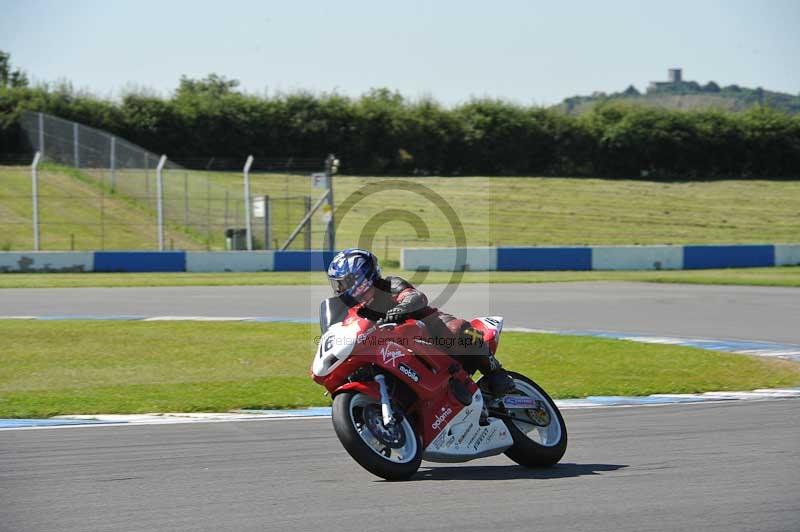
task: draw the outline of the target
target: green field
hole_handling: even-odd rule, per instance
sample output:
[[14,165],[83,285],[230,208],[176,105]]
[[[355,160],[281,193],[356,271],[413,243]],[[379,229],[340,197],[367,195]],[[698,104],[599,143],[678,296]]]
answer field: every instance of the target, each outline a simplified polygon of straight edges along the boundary
[[[463,229],[466,245],[567,245],[800,242],[800,181],[735,180],[721,181],[644,181],[561,178],[433,177],[400,179],[341,176],[335,177],[335,199],[337,210],[350,201],[354,207],[344,216],[338,216],[337,246],[369,246],[388,264],[397,264],[401,247],[451,246],[455,243],[453,227]],[[85,173],[48,165],[43,172],[41,201],[43,250],[70,249],[73,234],[75,249],[139,249],[155,247],[154,172],[119,171],[114,195],[109,194],[109,174],[102,172]],[[243,227],[242,178],[239,173],[169,171],[165,175],[165,208],[169,228],[168,245],[177,249],[223,249],[225,227]],[[0,249],[31,249],[32,242],[29,168],[0,166]],[[304,196],[318,197],[323,191],[311,188],[310,177],[297,175],[253,174],[250,195],[272,197],[273,244],[281,245],[304,213]],[[311,247],[321,248],[324,225],[320,213],[313,217]],[[263,241],[263,222],[253,221],[257,245]],[[414,191],[400,190],[405,185],[437,196],[426,198]],[[303,246],[303,235],[294,242],[293,250]],[[365,194],[376,188],[381,190],[371,195]],[[456,216],[446,214],[449,207]]]
[[[188,286],[257,286],[280,285],[327,285],[327,280],[323,272],[281,272],[229,273],[42,273],[27,274],[17,273],[0,274],[0,288],[52,288],[107,287]],[[465,283],[531,283],[554,282],[611,281],[735,285],[800,287],[800,266],[788,267],[673,271],[634,271],[544,272],[466,272],[458,281]],[[449,283],[453,274],[445,272],[431,272],[424,277],[424,284]],[[384,268],[384,274],[401,276],[414,281],[419,274]]]
[[[329,404],[329,398],[322,396],[323,389],[310,381],[309,368],[318,329],[312,325],[239,323],[76,321],[63,322],[0,320],[0,336],[3,340],[3,363],[0,367],[0,417],[44,417],[65,414],[225,411],[237,408],[280,408]],[[800,364],[665,345],[652,345],[614,340],[506,332],[498,356],[508,368],[530,375],[556,397],[580,397],[588,395],[643,395],[660,392],[686,393],[719,390],[742,390],[800,385]]]

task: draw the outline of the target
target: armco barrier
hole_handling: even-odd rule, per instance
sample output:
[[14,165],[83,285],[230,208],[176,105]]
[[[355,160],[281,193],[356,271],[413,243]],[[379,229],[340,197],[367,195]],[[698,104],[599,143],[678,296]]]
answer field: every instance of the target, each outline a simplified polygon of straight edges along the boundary
[[186,252],[186,272],[247,272],[270,271],[274,270],[274,260],[275,252],[271,251],[225,251],[221,252]]
[[94,271],[99,272],[181,272],[186,271],[186,252],[182,251],[150,252],[128,251],[94,252]]
[[0,272],[92,272],[94,267],[94,252],[0,252]]

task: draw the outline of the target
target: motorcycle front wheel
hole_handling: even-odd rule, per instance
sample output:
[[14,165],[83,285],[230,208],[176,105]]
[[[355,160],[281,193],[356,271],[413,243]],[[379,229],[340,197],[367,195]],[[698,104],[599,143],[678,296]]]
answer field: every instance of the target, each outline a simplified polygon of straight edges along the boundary
[[351,457],[364,468],[379,477],[389,480],[406,480],[416,473],[421,463],[423,451],[421,441],[408,420],[404,418],[388,427],[383,425],[380,403],[367,395],[355,392],[343,392],[334,398],[332,409],[332,421],[338,438]]
[[552,399],[538,384],[520,373],[509,371],[515,382],[515,390],[507,395],[521,395],[535,399],[538,407],[534,409],[506,409],[503,419],[513,439],[514,443],[504,454],[517,463],[526,467],[547,467],[558,463],[565,453],[567,446],[567,430],[562,415]]

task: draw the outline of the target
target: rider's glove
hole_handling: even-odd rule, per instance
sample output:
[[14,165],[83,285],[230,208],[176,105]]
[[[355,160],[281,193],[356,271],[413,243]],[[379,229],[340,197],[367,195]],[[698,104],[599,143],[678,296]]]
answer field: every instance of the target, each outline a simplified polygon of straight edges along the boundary
[[402,306],[397,306],[388,310],[384,319],[383,320],[384,323],[399,323],[403,321],[407,318],[407,310]]

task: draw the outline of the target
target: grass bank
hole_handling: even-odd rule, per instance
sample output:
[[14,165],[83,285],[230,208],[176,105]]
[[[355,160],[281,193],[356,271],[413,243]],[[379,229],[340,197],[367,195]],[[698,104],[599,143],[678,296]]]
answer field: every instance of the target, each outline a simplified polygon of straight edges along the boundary
[[[470,246],[648,244],[795,242],[800,234],[800,217],[796,214],[800,198],[800,181],[736,180],[702,181],[653,181],[612,179],[517,177],[445,177],[401,178],[406,190],[393,178],[339,176],[335,178],[336,209],[351,202],[353,207],[346,215],[338,211],[337,243],[341,246],[370,246],[385,260],[398,261],[401,247],[454,246],[453,219],[445,213],[450,207]],[[118,171],[114,195],[105,194],[110,178],[106,171],[80,172],[48,164],[40,174],[40,209],[43,250],[71,249],[73,234],[75,249],[151,249],[156,245],[155,180],[153,171]],[[168,245],[177,249],[223,249],[225,228],[244,226],[244,207],[241,200],[242,178],[240,173],[172,170],[165,172],[164,187]],[[271,196],[273,246],[282,244],[306,212],[304,196],[319,197],[321,190],[312,188],[309,176],[254,173],[251,177],[251,196]],[[0,167],[0,248],[32,249],[30,169],[23,167]],[[312,217],[311,247],[321,248],[324,231],[322,215]],[[262,219],[254,219],[254,233],[258,243],[262,242]],[[294,242],[292,250],[303,246],[303,235]]]
[[[324,273],[318,272],[281,272],[229,273],[121,273],[20,274],[16,273],[0,274],[0,288],[40,288],[206,286],[323,285],[327,283]],[[533,283],[556,282],[607,281],[737,285],[800,287],[800,267],[777,267],[772,268],[719,269],[714,270],[607,272],[602,271],[582,272],[466,272],[461,281],[465,283]],[[424,284],[447,283],[451,278],[451,274],[446,272],[430,272],[424,279]],[[400,275],[411,280],[416,275],[412,272],[386,270],[385,273]]]
[[[320,388],[309,379],[309,367],[317,331],[314,326],[293,324],[86,321],[54,322],[0,320],[0,336],[3,340],[3,363],[0,367],[0,417],[45,417],[62,414],[129,413],[184,411],[224,411],[236,408],[279,408],[330,404]],[[683,393],[800,385],[800,364],[670,346],[641,344],[613,340],[506,332],[498,354],[507,367],[528,374],[558,398],[592,395],[642,395],[660,392]]]
[[[39,217],[41,249],[47,251],[55,250],[152,249],[157,246],[157,227],[153,209],[148,206],[149,198],[134,197],[121,191],[111,195],[101,172],[87,171],[83,172],[46,164],[39,172]],[[23,167],[0,167],[0,250],[33,250],[31,170]],[[200,244],[185,232],[170,225],[169,221],[164,233],[167,243],[178,249],[189,248],[200,249]],[[121,182],[125,183],[126,175],[119,175]]]

